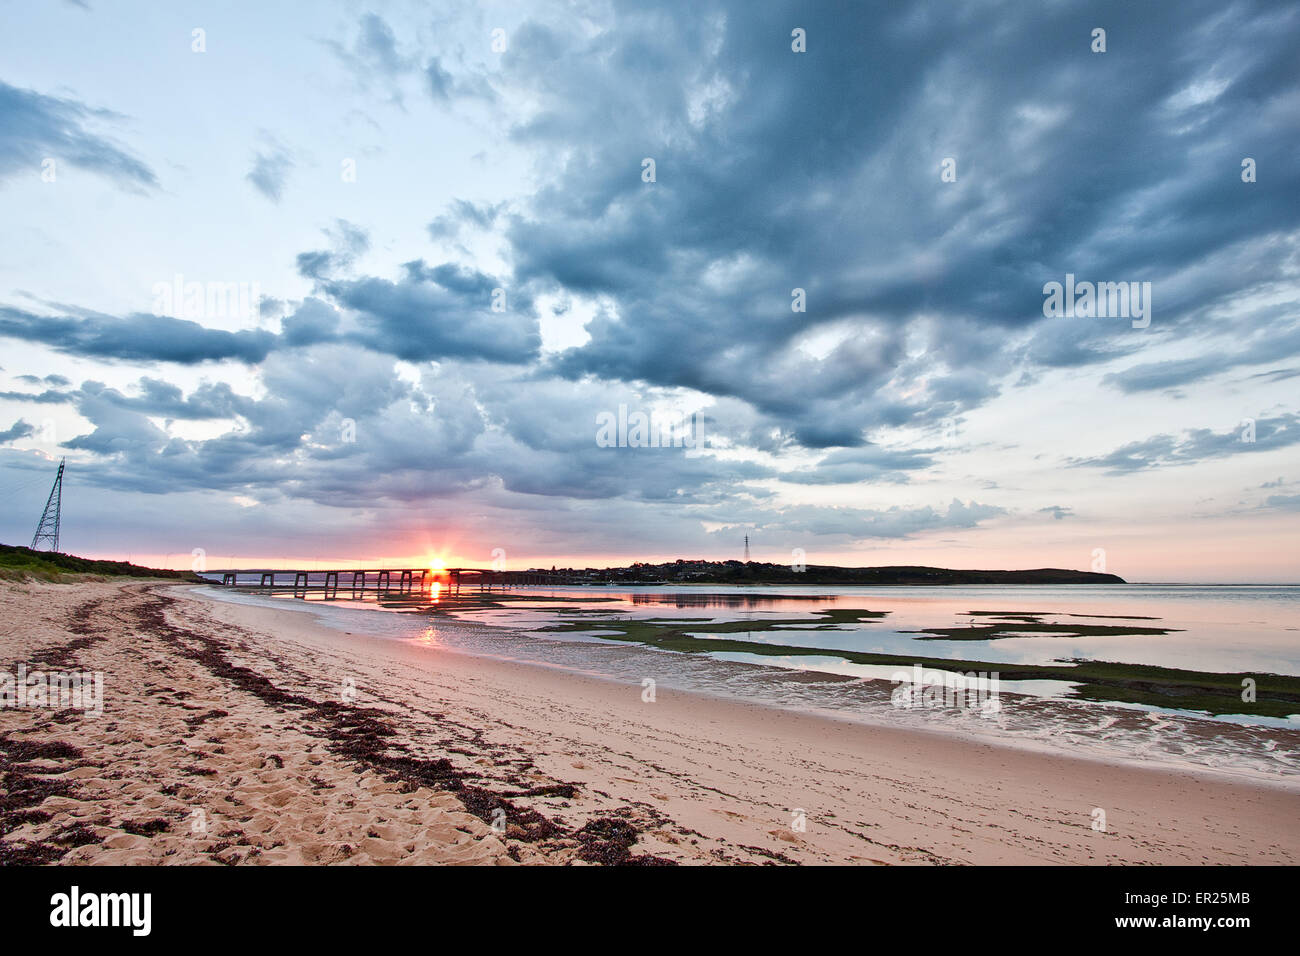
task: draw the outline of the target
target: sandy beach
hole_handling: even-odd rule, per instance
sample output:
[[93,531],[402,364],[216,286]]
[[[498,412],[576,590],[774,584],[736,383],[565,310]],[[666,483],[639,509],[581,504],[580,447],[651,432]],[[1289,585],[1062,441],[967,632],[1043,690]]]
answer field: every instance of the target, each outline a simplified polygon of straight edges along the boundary
[[0,667],[104,673],[103,715],[36,707],[0,709],[0,862],[179,864],[799,863],[808,864],[1294,864],[1300,860],[1300,787],[1054,756],[920,731],[885,729],[660,688],[653,703],[642,700],[642,686],[361,634],[332,630],[303,612],[214,602],[187,585],[106,581],[75,584],[0,582]]

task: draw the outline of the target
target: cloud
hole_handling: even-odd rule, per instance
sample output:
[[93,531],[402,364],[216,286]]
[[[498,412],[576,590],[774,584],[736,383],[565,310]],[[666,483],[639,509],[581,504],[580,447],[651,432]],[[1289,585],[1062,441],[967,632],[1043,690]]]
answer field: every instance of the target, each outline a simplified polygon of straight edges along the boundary
[[1180,436],[1158,435],[1126,444],[1103,456],[1069,459],[1070,466],[1106,468],[1112,475],[1167,466],[1184,465],[1206,460],[1271,451],[1300,443],[1300,413],[1285,413],[1277,416],[1244,421],[1234,428],[1219,432],[1204,428],[1187,430]]
[[403,264],[404,276],[395,282],[371,276],[355,280],[330,279],[321,283],[321,288],[336,304],[355,313],[359,327],[346,336],[352,342],[414,362],[440,358],[463,358],[515,363],[535,359],[540,348],[540,331],[529,298],[523,294],[512,296],[502,283],[478,271],[447,263],[431,268],[420,259]]
[[455,199],[446,211],[429,223],[427,228],[430,237],[436,240],[455,237],[465,225],[485,230],[491,229],[505,204],[477,204],[461,199]]
[[278,203],[282,198],[289,172],[296,166],[291,155],[284,147],[272,146],[264,150],[255,150],[253,166],[245,178],[261,193],[273,202]]
[[398,54],[394,33],[383,18],[373,13],[367,13],[361,17],[359,34],[354,49],[357,59],[367,67],[388,74],[398,73],[409,65],[407,60]]
[[28,437],[35,433],[35,427],[19,418],[13,425],[6,429],[0,430],[0,444],[7,444],[15,440]]
[[45,160],[53,160],[55,176],[61,163],[96,173],[124,188],[139,191],[154,190],[160,184],[150,167],[105,136],[90,129],[93,124],[120,124],[124,117],[109,110],[91,108],[78,100],[49,96],[0,81],[0,178],[28,175],[34,178],[41,175]]
[[276,344],[276,335],[262,330],[244,330],[233,332],[208,328],[189,320],[139,313],[118,317],[99,314],[43,316],[10,307],[0,306],[0,336],[44,344],[64,353],[87,357],[127,361],[161,361],[189,364],[230,359],[246,363],[261,362]]
[[934,459],[924,452],[912,450],[887,450],[875,445],[866,445],[861,447],[840,449],[825,455],[808,469],[782,472],[781,476],[783,480],[799,484],[833,484],[885,480],[904,480],[907,472],[926,469],[934,464]]
[[454,82],[450,73],[443,69],[438,58],[434,57],[426,65],[424,71],[429,91],[435,101],[449,102],[452,95]]
[[45,385],[59,387],[65,387],[72,384],[70,380],[61,375],[55,374],[48,374],[42,377],[29,374],[25,374],[17,376],[17,380],[32,385]]
[[973,501],[964,502],[954,498],[944,510],[928,506],[908,508],[896,506],[880,510],[804,505],[775,509],[756,509],[745,515],[748,521],[727,520],[726,525],[734,529],[743,525],[765,535],[787,537],[801,534],[853,540],[870,539],[905,538],[922,532],[972,528],[987,520],[1005,513],[1002,508]]
[[70,399],[79,403],[91,402],[152,416],[163,416],[170,419],[200,420],[228,418],[247,413],[253,407],[251,402],[236,395],[228,383],[206,383],[196,388],[187,398],[178,386],[159,379],[143,377],[138,382],[138,395],[128,396],[99,382],[86,381]]
[[[721,459],[707,450],[606,448],[595,444],[595,411],[637,399],[622,386],[519,378],[508,380],[485,367],[446,365],[425,368],[414,384],[394,375],[393,359],[335,344],[268,358],[261,367],[259,397],[239,396],[223,385],[204,385],[187,394],[163,380],[143,378],[128,393],[87,381],[74,393],[78,411],[92,428],[64,443],[65,448],[94,455],[78,467],[80,480],[100,487],[151,494],[222,490],[260,499],[298,498],[341,509],[417,503],[437,508],[472,492],[477,512],[517,515],[514,521],[548,529],[553,542],[576,536],[600,541],[608,535],[609,507],[617,507],[626,527],[644,527],[645,539],[675,550],[709,545],[705,526],[745,527],[768,537],[837,541],[902,537],[937,530],[972,528],[1003,513],[997,506],[955,499],[946,506],[872,509],[818,506],[779,507],[745,486],[776,473],[765,465]],[[212,439],[183,439],[155,422],[158,417],[196,419],[229,418],[227,429]]]
[[412,52],[403,53],[399,47],[396,33],[384,18],[369,11],[360,18],[355,38],[349,46],[336,40],[326,40],[325,44],[354,76],[359,88],[366,91],[376,79],[387,87],[390,102],[404,109],[403,81],[417,74],[424,89],[436,103],[447,105],[460,96],[492,98],[491,88],[483,76],[461,69],[461,77],[456,77],[446,66],[448,58],[444,55],[431,55],[423,59]]
[[[1240,338],[1191,358],[1142,363],[1105,376],[1103,382],[1117,387],[1126,394],[1184,386],[1239,367],[1261,365],[1300,355],[1300,323],[1271,322],[1260,325],[1252,318],[1253,327],[1243,331],[1249,336],[1243,348]],[[1286,371],[1275,371],[1269,374],[1277,381],[1290,376]]]
[[[45,315],[0,305],[0,336],[47,345],[65,354],[116,361],[167,362],[188,365],[229,360],[256,366],[272,353],[339,341],[412,361],[452,359],[514,363],[534,361],[540,349],[540,331],[531,300],[525,292],[512,296],[497,280],[475,270],[449,263],[430,266],[420,259],[405,263],[397,281],[373,277],[346,279],[325,275],[347,264],[366,244],[365,235],[340,219],[338,234],[349,248],[299,256],[299,269],[317,280],[318,294],[307,298],[282,320],[280,334],[260,328],[232,331],[210,328],[192,320],[141,313],[114,316],[64,307],[63,314]],[[346,329],[341,312],[349,316]]]
[[71,400],[70,393],[53,389],[48,389],[36,394],[11,391],[0,391],[0,399],[41,404],[62,404]]
[[[1300,350],[1293,276],[1300,239],[1296,49],[1300,13],[1282,2],[1247,0],[1229,7],[1193,0],[1174,9],[1105,1],[1095,15],[1115,22],[1111,53],[1094,55],[1072,4],[1017,11],[959,10],[935,0],[894,7],[707,1],[654,6],[635,2],[530,8],[501,56],[462,50],[453,32],[362,13],[328,47],[357,81],[400,104],[403,89],[429,96],[441,121],[452,103],[508,172],[469,198],[455,179],[429,208],[412,192],[404,234],[385,232],[393,220],[334,220],[325,237],[278,265],[307,297],[281,303],[278,328],[230,330],[172,318],[49,306],[50,315],[0,306],[0,334],[84,359],[143,365],[240,362],[236,386],[183,374],[184,389],[154,367],[130,386],[105,373],[80,384],[19,377],[14,401],[71,404],[87,425],[70,445],[100,488],[148,493],[217,491],[372,516],[391,506],[453,524],[542,529],[549,547],[702,546],[745,528],[766,539],[854,542],[975,528],[998,520],[1002,507],[952,495],[954,450],[926,447],[935,429],[1036,381],[1104,382],[1125,393],[1184,387],[1228,371],[1283,381]],[[1232,429],[1152,435],[1069,465],[1127,473],[1291,446],[1300,424],[1275,410],[1258,421],[1253,445]],[[597,447],[594,415],[620,406],[697,409],[717,444],[698,452]],[[1121,320],[1044,318],[1041,286],[1069,272],[1084,279],[1153,282],[1153,324],[1143,332]],[[248,179],[264,196],[294,212],[287,183],[300,160],[263,133]],[[74,134],[111,117],[42,97],[41,109]],[[410,250],[384,263],[386,251],[432,239],[447,261]],[[900,484],[934,503],[888,507]],[[1259,182],[1241,183],[1238,164],[1248,152],[1259,164]],[[790,51],[791,25],[808,30],[809,53]],[[1037,520],[1074,518],[1069,506],[1037,508]],[[818,505],[848,494],[878,507]],[[492,96],[490,118],[461,99]],[[939,179],[946,157],[956,159],[956,182]],[[31,170],[32,145],[14,169]]]
[[350,268],[358,257],[370,249],[369,235],[365,230],[343,219],[337,219],[333,228],[324,230],[331,241],[332,249],[301,253],[297,257],[298,272],[306,278],[320,279],[329,274]]
[[386,20],[376,13],[366,12],[358,21],[356,34],[350,46],[335,40],[326,40],[325,44],[353,76],[359,88],[365,91],[376,80],[388,86],[390,101],[400,106],[403,99],[397,80],[415,67],[415,59],[399,51],[395,33]]
[[[1125,36],[1147,54],[1090,54],[1068,7],[1004,21],[996,37],[961,27],[939,3],[900,8],[809,11],[777,3],[737,16],[731,4],[680,5],[667,12],[617,5],[606,31],[529,22],[514,31],[495,84],[507,102],[527,102],[512,128],[515,141],[534,149],[542,187],[503,222],[520,281],[612,303],[586,325],[589,341],[558,356],[553,370],[572,379],[593,375],[737,397],[784,421],[810,448],[860,444],[872,429],[904,423],[925,425],[989,401],[1012,373],[1108,363],[1138,353],[1158,340],[1115,320],[1045,320],[1042,285],[1069,272],[1094,279],[1155,281],[1155,330],[1187,328],[1208,310],[1282,279],[1300,227],[1300,213],[1287,199],[1300,177],[1279,146],[1298,130],[1282,107],[1300,94],[1288,50],[1298,15],[1269,2],[1240,4],[1210,32],[1193,26],[1221,13],[1206,3],[1126,17]],[[1196,83],[1208,64],[1237,66],[1215,97],[1171,113],[1169,95]],[[1237,177],[1240,142],[1260,143],[1279,179],[1245,186]],[[795,354],[799,338],[838,326],[853,331],[832,353],[812,359]],[[809,31],[811,52],[795,55],[784,40],[796,20]],[[862,44],[873,44],[872,84],[861,82]],[[940,182],[940,160],[957,158],[957,182]],[[631,104],[622,91],[633,88],[662,91]],[[794,288],[806,291],[807,311],[791,313]],[[655,160],[656,182],[641,178],[646,157]],[[1258,95],[1270,104],[1258,112],[1245,107]],[[1103,68],[1105,82],[1082,79]],[[951,336],[965,325],[980,334]]]

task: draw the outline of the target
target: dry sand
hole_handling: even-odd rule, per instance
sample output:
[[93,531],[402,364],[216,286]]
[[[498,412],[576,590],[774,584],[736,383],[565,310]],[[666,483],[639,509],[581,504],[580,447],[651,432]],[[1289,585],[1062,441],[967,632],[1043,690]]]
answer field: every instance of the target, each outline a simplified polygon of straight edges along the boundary
[[[1293,864],[1300,860],[1300,789],[1293,780],[1273,785],[1043,754],[916,731],[880,728],[663,689],[647,704],[641,688],[565,671],[460,654],[424,644],[332,631],[301,612],[214,602],[185,587],[136,582],[49,584],[0,582],[0,669],[42,662],[55,669],[105,672],[105,712],[100,718],[45,709],[0,709],[0,862],[125,863],[728,863],[1252,863]],[[1095,808],[1105,810],[1105,831],[1094,829]],[[806,828],[791,826],[801,810]]]

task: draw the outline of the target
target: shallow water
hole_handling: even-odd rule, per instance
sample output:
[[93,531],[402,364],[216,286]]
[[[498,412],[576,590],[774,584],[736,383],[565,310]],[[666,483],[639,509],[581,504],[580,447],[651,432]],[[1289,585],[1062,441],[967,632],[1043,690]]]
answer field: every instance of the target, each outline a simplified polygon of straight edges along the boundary
[[[1224,672],[1263,672],[1300,675],[1300,587],[1113,586],[1025,587],[774,589],[770,595],[741,589],[709,588],[706,594],[657,588],[570,588],[544,592],[561,596],[613,599],[549,610],[543,603],[463,612],[464,618],[513,627],[549,624],[578,612],[639,619],[704,618],[714,621],[737,621],[810,616],[817,610],[836,607],[888,612],[887,617],[829,631],[799,632],[812,625],[792,625],[789,629],[742,632],[738,637],[759,642],[917,656],[1039,664],[1066,659],[1089,659]],[[1125,625],[1169,629],[1164,635],[1023,636],[986,641],[927,640],[915,632],[927,627],[966,627],[984,619],[968,616],[973,611],[1041,614],[1043,623]]]
[[[1300,774],[1300,718],[1217,717],[1133,704],[1104,704],[1070,698],[1069,660],[1090,659],[1225,672],[1300,674],[1300,587],[1046,586],[1026,587],[771,589],[568,588],[515,590],[506,606],[456,610],[441,618],[427,614],[428,599],[401,610],[348,600],[293,602],[342,630],[362,630],[356,614],[369,609],[364,630],[439,648],[566,668],[626,683],[638,694],[647,678],[661,688],[692,690],[870,723],[932,729],[1103,758],[1194,767],[1295,782]],[[849,663],[832,655],[785,657],[740,653],[684,654],[600,638],[602,619],[757,621],[796,618],[806,621],[771,630],[743,631],[725,636],[765,643],[963,660],[1062,664],[1062,680],[1001,681],[1002,706],[994,714],[971,708],[898,707],[889,682],[897,667]],[[933,640],[914,632],[1004,620],[1010,633],[1026,614],[1044,624],[1156,627],[1169,634],[1001,637],[994,640]],[[888,612],[885,617],[825,630],[810,630],[814,613],[832,607]],[[285,600],[212,589],[219,597],[250,603]],[[583,633],[545,633],[537,628],[582,621]]]

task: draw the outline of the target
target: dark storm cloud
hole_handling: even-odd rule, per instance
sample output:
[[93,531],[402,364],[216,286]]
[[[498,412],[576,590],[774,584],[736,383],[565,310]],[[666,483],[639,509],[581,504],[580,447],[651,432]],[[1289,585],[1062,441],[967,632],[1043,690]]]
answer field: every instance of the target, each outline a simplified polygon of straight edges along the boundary
[[[767,493],[748,484],[780,474],[770,466],[715,457],[709,449],[602,447],[597,442],[597,413],[627,403],[664,402],[670,393],[647,396],[620,384],[538,377],[522,365],[510,376],[501,366],[448,362],[424,368],[416,384],[398,376],[391,357],[336,343],[271,353],[261,365],[259,397],[240,396],[224,383],[207,383],[187,393],[161,378],[145,377],[124,392],[90,380],[65,394],[91,429],[63,443],[63,448],[92,454],[78,464],[78,481],[107,489],[152,494],[222,491],[257,500],[302,500],[342,509],[453,501],[468,491],[476,494],[474,509],[536,529],[550,541],[599,541],[608,533],[608,514],[593,509],[616,500],[622,516],[648,522],[640,539],[669,550],[712,546],[700,523],[742,522],[746,527],[799,539],[903,536],[928,530],[971,527],[1001,511],[973,502],[934,508],[877,509],[808,507],[775,510]],[[917,458],[871,448],[828,456],[847,478],[866,478],[892,467],[919,466]],[[182,438],[171,426],[181,420],[226,420],[226,429],[214,439]],[[739,405],[702,412],[711,424],[716,411],[730,419]],[[646,509],[672,504],[671,517]],[[755,425],[741,417],[739,433]]]
[[[892,411],[924,421],[935,399],[968,409],[997,393],[996,377],[1020,361],[1060,368],[1106,361],[1149,344],[1124,322],[1075,319],[1068,335],[1049,333],[1015,355],[966,355],[943,344],[948,319],[978,324],[986,341],[1011,346],[1016,332],[1044,323],[1042,285],[1069,272],[1091,279],[1154,281],[1156,329],[1176,328],[1210,304],[1280,276],[1286,246],[1252,248],[1249,269],[1213,268],[1192,281],[1176,277],[1199,263],[1229,259],[1227,250],[1300,225],[1294,194],[1300,174],[1285,154],[1300,122],[1284,105],[1297,95],[1293,56],[1299,13],[1285,3],[1245,3],[1225,11],[1205,1],[1167,8],[1111,3],[1080,10],[1065,4],[1023,16],[1004,7],[952,8],[951,4],[746,5],[743,13],[724,4],[616,5],[614,29],[594,35],[527,24],[513,34],[500,81],[535,95],[542,106],[514,129],[517,141],[535,146],[544,183],[530,210],[510,218],[508,229],[521,279],[612,297],[619,309],[590,323],[591,341],[562,355],[557,371],[686,386],[738,397],[793,420],[811,444],[855,443],[854,432],[884,423],[870,401],[901,363],[901,332],[924,315],[942,315],[926,342],[932,358],[915,376],[933,399]],[[879,364],[840,352],[802,368],[788,353],[800,332],[843,319],[860,328]],[[795,409],[822,399],[861,410],[853,427],[819,428]],[[1248,186],[1238,174],[1247,154],[1271,174]],[[1109,27],[1109,52],[1088,50],[1093,22]],[[794,25],[808,30],[808,53],[791,53],[789,33]],[[791,288],[807,290],[807,313],[790,313]],[[955,158],[957,182],[940,183],[940,161]],[[641,181],[645,157],[656,160],[656,183]]]
[[35,427],[19,418],[13,425],[6,429],[0,430],[0,444],[6,444],[17,439],[28,437],[35,433]]
[[1069,460],[1072,466],[1106,468],[1113,474],[1138,471],[1163,466],[1179,465],[1231,456],[1271,451],[1300,443],[1300,413],[1286,413],[1275,417],[1244,421],[1234,428],[1219,432],[1208,429],[1191,429],[1180,436],[1158,435],[1122,446],[1103,456]]
[[[1046,371],[1125,363],[1106,380],[1125,392],[1182,386],[1226,368],[1282,367],[1300,348],[1291,316],[1261,293],[1288,280],[1297,225],[1297,9],[1283,2],[1050,5],[690,2],[613,4],[610,23],[521,24],[485,76],[470,76],[457,49],[416,50],[373,13],[334,51],[360,77],[419,87],[441,108],[460,96],[495,95],[512,144],[533,160],[525,194],[495,205],[461,200],[416,212],[435,242],[477,230],[505,243],[496,275],[462,263],[411,261],[381,275],[358,271],[370,238],[340,219],[325,245],[295,258],[312,295],[284,312],[280,332],[217,330],[177,319],[64,311],[52,318],[0,307],[0,333],[87,358],[190,364],[231,359],[258,367],[258,397],[209,384],[188,392],[150,376],[123,392],[91,381],[74,390],[59,382],[24,400],[73,402],[91,427],[66,445],[87,452],[86,481],[131,491],[216,490],[300,499],[349,510],[372,503],[437,507],[473,491],[473,513],[523,513],[564,541],[609,543],[613,534],[673,543],[748,528],[769,538],[885,538],[974,527],[1005,513],[994,505],[955,499],[944,507],[782,507],[759,482],[890,485],[935,466],[940,449],[892,449],[882,429],[931,429]],[[1294,415],[1259,419],[1253,445],[1234,431],[1159,435],[1071,465],[1128,472],[1292,445],[1300,434]],[[595,414],[671,400],[687,389],[718,444],[703,453],[597,446]],[[1089,280],[1154,282],[1153,326],[1145,332],[1115,319],[1044,319],[1042,285],[1070,273]],[[543,355],[538,304],[550,298],[593,305],[586,344]],[[274,144],[259,151],[249,179],[268,199],[279,199],[293,158]],[[730,459],[716,449],[812,459],[805,468]],[[218,438],[192,439],[171,421],[230,422]],[[1092,26],[1108,28],[1108,53],[1088,50]],[[1259,182],[1241,183],[1240,159],[1258,162]],[[793,27],[807,30],[808,53],[789,50]],[[940,182],[941,161],[956,159],[957,182]],[[1037,512],[1062,521],[1072,510],[1055,504]],[[793,289],[804,290],[806,312],[791,311]],[[643,182],[643,159],[655,160],[656,182]]]
[[337,340],[337,332],[340,322],[340,317],[336,309],[318,298],[308,297],[293,313],[285,317],[281,323],[281,340],[286,347],[305,346]]
[[44,316],[0,305],[0,336],[44,344],[64,353],[87,357],[131,361],[162,361],[190,364],[226,359],[249,363],[261,362],[275,345],[276,335],[262,330],[229,331],[210,329],[190,320],[139,313],[118,317],[99,314]]
[[185,365],[229,359],[251,364],[261,362],[275,345],[275,335],[259,330],[224,331],[206,328],[192,321],[137,313],[121,318],[107,316],[90,318],[42,317],[40,322],[12,323],[6,310],[0,309],[0,334],[47,344],[62,352],[75,355],[132,362],[172,362]]
[[185,396],[180,388],[162,380],[145,377],[138,381],[138,395],[129,396],[95,381],[84,382],[73,400],[102,402],[120,409],[174,419],[197,420],[227,418],[246,413],[253,406],[251,402],[237,395],[227,383],[207,383],[199,386],[189,396]]
[[[77,411],[92,424],[92,430],[63,443],[65,448],[96,452],[100,461],[87,470],[88,480],[111,487],[154,493],[194,489],[277,489],[292,496],[303,496],[303,485],[319,486],[313,493],[327,498],[332,484],[324,468],[312,467],[313,450],[324,442],[337,447],[341,443],[340,416],[370,419],[380,415],[410,390],[392,375],[392,360],[333,346],[266,359],[261,372],[266,394],[257,400],[236,395],[224,384],[202,386],[187,396],[166,381],[142,379],[134,396],[94,383],[84,383],[77,395]],[[199,441],[177,437],[150,421],[151,417],[200,419],[233,418],[231,429],[217,438]],[[431,454],[449,451],[445,445],[430,444]],[[352,491],[364,487],[360,475]],[[372,441],[383,433],[376,424]]]
[[[528,297],[477,271],[447,264],[429,268],[421,259],[403,264],[404,276],[396,282],[374,277],[355,280],[326,280],[320,287],[336,303],[356,314],[360,328],[346,336],[349,340],[412,362],[443,358],[467,358],[506,362],[523,362],[535,358],[541,345],[538,324]],[[499,301],[502,311],[493,310]]]
[[0,399],[29,402],[36,404],[59,404],[68,402],[72,400],[71,394],[65,391],[58,391],[51,388],[39,393],[27,393],[11,391],[0,391]]
[[56,177],[59,163],[65,163],[102,175],[122,186],[135,189],[152,189],[159,186],[155,174],[146,164],[103,135],[92,131],[89,127],[95,123],[118,123],[124,118],[108,110],[94,109],[75,99],[47,96],[32,90],[15,87],[0,81],[0,178],[26,174],[35,179],[41,175],[43,160],[54,159]]
[[[388,498],[406,503],[491,485],[511,494],[588,500],[606,498],[700,505],[722,501],[742,481],[770,475],[771,470],[748,463],[719,463],[674,449],[603,448],[597,445],[594,411],[619,397],[592,384],[579,400],[585,414],[560,420],[573,434],[559,438],[540,421],[548,388],[563,389],[566,383],[541,383],[542,392],[529,392],[486,369],[429,369],[417,387],[395,376],[392,359],[334,344],[268,358],[262,369],[265,394],[256,400],[232,394],[225,386],[205,385],[187,395],[162,380],[142,379],[129,395],[90,381],[74,395],[78,412],[91,423],[91,430],[64,443],[65,448],[95,452],[100,460],[86,468],[88,480],[111,487],[154,493],[186,489],[223,489],[265,494],[273,491],[336,506]],[[231,418],[231,427],[218,438],[199,440],[177,438],[150,418]]]
[[[364,234],[340,230],[351,251],[337,249],[319,254],[317,281],[319,295],[309,297],[282,319],[280,334],[258,328],[233,331],[209,328],[191,320],[141,313],[118,317],[62,306],[63,315],[43,315],[0,305],[0,336],[44,344],[68,354],[93,358],[141,362],[170,362],[187,365],[226,360],[256,365],[273,353],[333,342],[345,342],[412,361],[459,359],[520,363],[536,358],[541,339],[531,300],[525,292],[515,293],[485,274],[450,263],[429,266],[421,260],[405,263],[397,282],[375,277],[351,280],[330,277],[325,272],[346,265],[365,245]],[[340,309],[349,312],[350,326],[344,330]],[[504,311],[494,311],[495,301],[500,301]],[[499,287],[505,298],[493,299]]]
[[43,384],[48,386],[63,387],[70,385],[71,381],[62,375],[50,374],[40,377],[28,374],[17,376],[17,380],[26,384],[37,385]]

